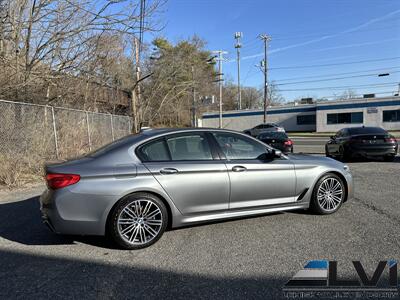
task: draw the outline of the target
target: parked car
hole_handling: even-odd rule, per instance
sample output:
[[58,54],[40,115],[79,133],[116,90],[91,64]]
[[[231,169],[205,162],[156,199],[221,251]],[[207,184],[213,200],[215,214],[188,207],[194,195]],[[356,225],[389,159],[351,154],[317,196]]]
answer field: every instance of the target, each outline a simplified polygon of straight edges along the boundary
[[264,132],[271,132],[269,131],[278,132],[285,132],[285,129],[277,124],[273,123],[265,123],[256,126],[250,129],[245,130],[243,131],[244,133],[252,136],[255,137],[259,135]]
[[358,156],[367,157],[380,157],[387,161],[393,161],[398,150],[398,144],[395,138],[382,128],[376,127],[356,127],[352,128],[344,128],[338,131],[335,135],[330,137],[330,140],[326,143],[325,148],[326,156],[338,158],[340,160],[350,159]]
[[353,194],[352,177],[347,166],[335,160],[304,155],[287,156],[256,139],[239,132],[218,129],[148,129],[138,134],[125,137],[79,159],[45,165],[45,171],[48,188],[40,198],[42,219],[55,233],[79,235],[108,235],[121,247],[128,249],[138,249],[154,244],[168,227],[175,228],[191,224],[289,210],[310,208],[320,214],[332,214]]
[[291,139],[289,138],[285,132],[279,132],[274,131],[270,132],[264,132],[257,136],[257,138],[266,144],[272,147],[280,150],[285,153],[293,153],[293,143]]

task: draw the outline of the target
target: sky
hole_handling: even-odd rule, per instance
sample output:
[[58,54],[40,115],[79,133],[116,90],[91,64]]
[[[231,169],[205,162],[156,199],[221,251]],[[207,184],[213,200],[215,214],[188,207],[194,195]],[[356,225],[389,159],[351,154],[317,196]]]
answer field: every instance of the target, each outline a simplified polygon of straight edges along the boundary
[[[257,66],[263,57],[263,42],[257,37],[264,33],[271,36],[268,50],[269,80],[274,81],[283,96],[288,102],[300,97],[328,97],[340,94],[350,88],[358,94],[375,93],[384,96],[396,91],[400,82],[400,0],[176,0],[169,0],[164,7],[161,16],[165,25],[164,29],[156,35],[165,37],[174,42],[196,35],[205,40],[207,50],[223,50],[228,52],[222,69],[226,79],[237,83],[237,70],[234,34],[237,30],[243,33],[241,55],[241,85],[261,88],[263,84],[263,74]],[[389,76],[379,77],[381,73],[389,73]]]

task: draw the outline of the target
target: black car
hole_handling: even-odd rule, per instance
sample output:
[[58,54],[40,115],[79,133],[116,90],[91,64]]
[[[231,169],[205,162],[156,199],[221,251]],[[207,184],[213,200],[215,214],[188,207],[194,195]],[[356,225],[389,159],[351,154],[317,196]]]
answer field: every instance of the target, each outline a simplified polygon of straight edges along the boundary
[[289,138],[285,132],[265,132],[257,136],[257,140],[258,139],[274,148],[278,149],[285,153],[293,152],[293,143],[291,139],[289,139]]
[[393,161],[398,149],[398,144],[395,138],[382,128],[376,127],[356,127],[352,128],[344,128],[338,131],[335,135],[330,137],[330,139],[325,146],[326,157],[335,157],[342,161],[356,157],[380,157],[387,161]]

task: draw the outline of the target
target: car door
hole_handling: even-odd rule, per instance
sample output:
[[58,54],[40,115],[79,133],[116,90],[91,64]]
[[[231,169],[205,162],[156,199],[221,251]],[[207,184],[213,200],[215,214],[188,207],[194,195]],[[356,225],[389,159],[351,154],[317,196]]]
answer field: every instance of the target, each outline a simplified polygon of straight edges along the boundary
[[231,183],[229,209],[236,209],[290,203],[295,201],[295,187],[296,181],[294,167],[293,163],[286,158],[266,159],[266,152],[272,150],[260,142],[240,134],[221,132],[213,132],[212,134],[220,148],[221,153],[224,157]]
[[[190,132],[192,133],[175,134],[166,136],[143,146],[140,150],[145,158],[144,164],[154,176],[166,192],[174,202],[182,214],[190,214],[226,210],[228,209],[229,195],[229,178],[225,164],[220,160],[218,155],[215,150],[210,146],[209,139],[204,132]],[[153,152],[164,154],[157,156],[152,155]],[[148,159],[149,156],[155,157],[155,160]]]

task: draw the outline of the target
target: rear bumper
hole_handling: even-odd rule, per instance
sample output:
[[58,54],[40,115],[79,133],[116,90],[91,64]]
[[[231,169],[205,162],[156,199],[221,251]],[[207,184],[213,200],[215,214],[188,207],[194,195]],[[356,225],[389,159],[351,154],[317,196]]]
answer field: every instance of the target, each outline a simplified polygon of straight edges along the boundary
[[46,190],[39,199],[42,219],[43,223],[52,231],[58,234],[79,235],[104,235],[105,233],[106,215],[103,213],[108,211],[109,202],[96,201],[96,207],[90,197],[82,197],[85,195],[79,194],[74,194],[66,189],[56,190]]
[[349,146],[348,150],[349,150],[350,154],[354,156],[375,157],[379,157],[391,155],[396,155],[398,151],[398,145],[394,145],[396,146],[378,146],[374,147],[368,146],[362,147],[364,146]]

